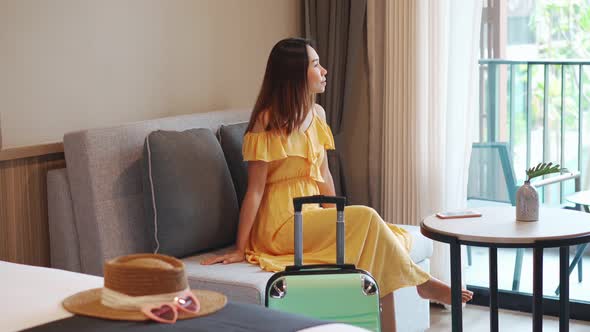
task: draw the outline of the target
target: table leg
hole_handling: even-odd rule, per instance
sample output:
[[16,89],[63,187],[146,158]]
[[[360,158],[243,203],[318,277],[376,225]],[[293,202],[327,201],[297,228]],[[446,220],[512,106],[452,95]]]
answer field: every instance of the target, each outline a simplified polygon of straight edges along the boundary
[[542,331],[543,310],[542,306],[543,300],[543,282],[542,278],[543,268],[543,248],[535,247],[533,250],[533,331],[538,332]]
[[497,254],[497,248],[493,247],[489,247],[489,280],[490,302],[490,331],[495,332],[499,331],[498,316],[498,277]]
[[[581,269],[580,267],[582,263],[583,259],[583,254],[588,244],[589,243],[586,243],[578,245],[574,258],[569,266],[568,272],[568,276],[574,270],[576,265],[578,265],[578,279],[580,283],[581,281],[581,277],[580,273]],[[558,286],[555,292],[556,296],[560,294],[560,286]]]
[[569,331],[569,318],[570,314],[569,293],[569,246],[560,247],[560,315],[559,332],[565,332]]
[[458,242],[454,241],[450,243],[451,267],[451,281],[452,327],[452,332],[462,332],[462,301],[461,290],[462,286],[461,281],[461,257],[460,246]]

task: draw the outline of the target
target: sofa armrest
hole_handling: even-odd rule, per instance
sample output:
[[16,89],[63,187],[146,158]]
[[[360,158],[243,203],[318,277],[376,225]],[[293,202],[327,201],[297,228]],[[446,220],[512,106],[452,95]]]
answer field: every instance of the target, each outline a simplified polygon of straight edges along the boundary
[[70,189],[66,169],[64,168],[49,171],[47,175],[48,213],[48,220],[50,243],[50,249],[51,267],[77,272],[81,272],[80,256],[79,249],[79,240],[74,218]]
[[411,235],[412,239],[412,246],[410,252],[410,257],[415,263],[419,263],[426,259],[430,259],[433,253],[433,241],[430,239],[425,237],[420,231],[420,227],[413,225],[407,225],[397,224],[395,225],[407,231]]

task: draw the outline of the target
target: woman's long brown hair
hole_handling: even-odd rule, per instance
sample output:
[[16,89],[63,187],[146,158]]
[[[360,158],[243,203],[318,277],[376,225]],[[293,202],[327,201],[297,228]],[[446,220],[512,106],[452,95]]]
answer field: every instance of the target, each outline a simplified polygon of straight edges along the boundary
[[[308,112],[314,103],[315,96],[309,92],[307,78],[309,60],[307,52],[307,45],[312,45],[311,41],[300,38],[290,38],[279,41],[273,48],[269,56],[262,85],[247,128],[246,132],[250,132],[258,119],[268,120],[264,130],[283,132],[288,135],[302,124]],[[268,111],[264,119],[260,118],[261,112]]]

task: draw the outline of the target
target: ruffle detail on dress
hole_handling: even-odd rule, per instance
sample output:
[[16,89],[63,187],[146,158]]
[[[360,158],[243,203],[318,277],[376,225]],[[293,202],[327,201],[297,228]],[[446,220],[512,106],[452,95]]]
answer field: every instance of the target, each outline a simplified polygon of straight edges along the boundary
[[317,127],[316,131],[319,143],[323,145],[325,150],[335,150],[335,144],[334,140],[333,135],[330,128],[327,123],[325,123],[322,119],[318,118],[317,123]]
[[314,116],[309,128],[305,132],[297,131],[293,132],[289,137],[285,137],[270,131],[256,132],[247,132],[244,137],[242,152],[245,161],[262,161],[269,162],[283,159],[292,156],[306,158],[310,165],[310,177],[314,180],[320,182],[324,182],[321,172],[321,158],[324,154],[319,149],[335,149],[335,145],[333,136],[329,127],[324,121],[319,118]]
[[286,158],[288,154],[284,147],[280,136],[269,132],[247,132],[244,137],[242,150],[244,161],[253,161],[258,160],[268,162]]

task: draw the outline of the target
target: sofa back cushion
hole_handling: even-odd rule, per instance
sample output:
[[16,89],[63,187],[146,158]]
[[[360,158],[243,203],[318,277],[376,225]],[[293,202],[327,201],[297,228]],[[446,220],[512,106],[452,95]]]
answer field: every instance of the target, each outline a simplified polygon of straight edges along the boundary
[[201,251],[219,248],[234,243],[238,220],[238,205],[230,174],[220,145],[213,133],[207,127],[184,131],[156,131],[149,134],[145,142],[142,162],[144,203],[148,228],[154,250],[160,253],[178,257],[185,257]]
[[182,131],[195,128],[207,128],[216,133],[221,125],[247,121],[251,112],[251,109],[227,110],[170,117],[139,122],[67,133],[64,137],[64,149],[75,219],[75,226],[79,239],[78,243],[80,256],[81,272],[101,276],[104,260],[126,254],[151,251],[153,247],[153,237],[150,233],[148,223],[154,222],[145,217],[144,206],[141,163],[144,141],[148,134],[159,129],[163,130]]
[[240,208],[247,189],[247,162],[243,160],[242,148],[244,135],[248,124],[247,122],[228,125],[222,125],[219,130],[218,134],[220,143],[229,169],[236,192],[239,206]]

